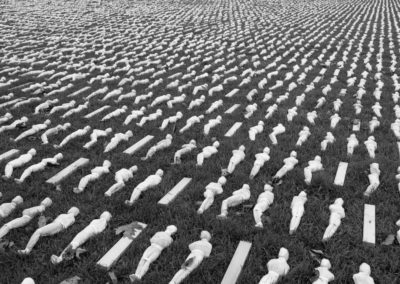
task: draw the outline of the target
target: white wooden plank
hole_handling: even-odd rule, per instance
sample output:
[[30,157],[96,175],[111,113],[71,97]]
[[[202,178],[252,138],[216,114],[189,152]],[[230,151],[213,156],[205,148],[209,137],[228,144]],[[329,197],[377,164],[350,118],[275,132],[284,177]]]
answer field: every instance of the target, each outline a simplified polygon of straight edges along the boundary
[[241,272],[250,250],[252,245],[252,243],[244,241],[240,241],[240,242],[234,254],[222,281],[221,284],[235,284]]
[[13,150],[10,150],[0,155],[0,162],[7,160],[20,153],[20,150],[16,149],[11,149]]
[[242,124],[242,122],[236,122],[228,131],[227,133],[226,131],[225,137],[232,137],[241,126]]
[[229,98],[233,96],[239,92],[239,89],[233,89],[232,91],[225,95],[227,96],[224,96]]
[[177,196],[177,195],[185,189],[190,182],[191,182],[192,178],[189,178],[185,177],[177,184],[162,198],[158,201],[158,204],[163,205],[167,205],[173,201]]
[[337,170],[334,182],[335,185],[342,186],[344,185],[345,178],[348,165],[348,163],[344,162],[340,162]]
[[239,104],[235,104],[227,110],[226,109],[225,114],[231,114],[241,105]]
[[84,166],[89,163],[89,159],[85,158],[80,158],[59,172],[54,176],[47,180],[46,183],[48,183],[56,185],[60,183],[61,181],[69,176],[79,168]]
[[100,113],[109,108],[111,107],[109,106],[104,106],[90,113],[83,117],[87,119],[92,117]]
[[363,242],[370,245],[375,245],[375,205],[364,204],[364,221],[363,238]]
[[124,153],[131,155],[138,151],[139,150],[145,145],[151,141],[154,137],[155,136],[149,135],[148,135],[143,138],[130,147],[125,150]]

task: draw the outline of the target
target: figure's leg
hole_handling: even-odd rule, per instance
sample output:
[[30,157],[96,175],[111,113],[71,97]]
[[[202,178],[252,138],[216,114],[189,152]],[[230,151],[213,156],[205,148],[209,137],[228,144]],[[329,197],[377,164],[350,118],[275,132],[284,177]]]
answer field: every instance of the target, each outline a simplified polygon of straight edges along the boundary
[[126,125],[127,125],[133,120],[133,116],[132,115],[128,115],[125,120],[123,124]]
[[174,164],[181,164],[181,152],[182,154],[181,150],[177,150],[179,151],[175,152],[174,157]]
[[300,223],[302,215],[303,215],[304,209],[302,208],[296,208],[292,210],[292,217],[290,223],[289,230],[289,234],[293,234],[297,229]]
[[186,131],[186,130],[190,128],[190,125],[186,124],[186,125],[178,131],[181,133],[182,133]]
[[254,178],[258,173],[261,167],[261,164],[255,162],[251,171],[250,176],[249,178],[251,179],[255,179]]
[[48,143],[48,138],[46,133],[45,133],[41,135],[42,144],[48,144],[49,142]]
[[5,167],[5,175],[3,175],[7,178],[10,178],[11,177],[13,172],[13,168],[12,164],[8,163]]
[[22,227],[28,224],[28,223],[33,219],[27,216],[23,216],[19,218],[17,218],[3,225],[0,229],[0,239],[2,238],[9,233],[9,231],[13,229]]
[[91,139],[90,141],[83,146],[83,148],[88,149],[90,149],[97,141],[97,139]]
[[19,179],[15,179],[15,180],[17,183],[21,183],[25,181],[25,179],[31,175],[33,171],[32,168],[33,167],[28,167],[28,168],[24,170],[24,171]]
[[28,136],[35,134],[35,131],[31,129],[29,130],[28,130],[22,133],[17,137],[13,140],[16,142],[19,141]]
[[237,162],[233,159],[231,159],[228,165],[227,172],[230,174],[232,174],[235,169],[235,168],[237,164]]
[[310,168],[308,167],[307,167],[305,168],[304,169],[305,182],[308,186],[311,182],[312,178],[312,172]]
[[55,234],[61,231],[62,230],[62,226],[60,224],[56,223],[51,223],[41,228],[37,229],[31,237],[25,249],[21,250],[17,251],[21,254],[29,254],[40,238],[42,236],[47,236]]
[[364,191],[364,195],[368,197],[377,189],[378,185],[377,183],[371,183],[367,188],[365,192]]
[[284,176],[286,175],[287,171],[287,167],[284,165],[281,169],[280,168],[276,174],[275,174],[274,178],[276,179],[280,179]]
[[325,241],[329,240],[333,235],[336,231],[338,227],[337,225],[333,224],[329,224],[325,231],[324,236],[323,234],[323,239],[321,240]]
[[175,274],[173,278],[169,283],[172,284],[178,284],[182,282],[193,270],[199,266],[203,259],[199,256],[197,256],[190,254],[188,258],[186,260],[181,269]]
[[207,136],[209,134],[210,130],[211,129],[209,125],[208,124],[204,126],[204,135]]
[[73,190],[75,193],[79,193],[83,192],[89,182],[95,180],[95,178],[92,174],[88,174],[90,175],[87,175],[82,178],[81,179],[77,188],[73,188],[75,189]]
[[[155,249],[150,246],[145,252],[141,260],[140,261],[135,273],[136,276],[140,279],[146,274],[149,269],[150,264],[156,260],[160,255],[161,252],[157,249]],[[147,254],[146,252],[147,250]]]
[[255,222],[256,223],[255,226],[261,228],[263,227],[262,219],[262,215],[264,211],[265,212],[267,208],[266,204],[258,203],[257,203],[254,208],[253,210],[253,214]]
[[146,160],[150,158],[156,153],[157,149],[155,146],[154,146],[150,148],[147,153],[145,157],[143,158],[142,159],[142,160]]
[[202,214],[205,211],[213,204],[214,200],[214,197],[211,193],[209,196],[208,194],[202,203],[197,212],[198,214]]
[[161,126],[158,128],[163,131],[167,127],[169,123],[169,119],[164,119]]
[[130,199],[125,201],[125,204],[130,206],[133,205],[133,204],[140,196],[142,192],[142,188],[140,187],[136,187],[133,191],[131,195]]
[[204,161],[204,155],[203,153],[199,153],[197,156],[197,166],[202,166]]
[[276,145],[278,143],[274,132],[273,132],[269,135],[270,141],[271,139],[272,144]]
[[125,185],[125,184],[121,182],[117,182],[106,191],[105,194],[106,197],[110,197],[113,194],[122,189]]

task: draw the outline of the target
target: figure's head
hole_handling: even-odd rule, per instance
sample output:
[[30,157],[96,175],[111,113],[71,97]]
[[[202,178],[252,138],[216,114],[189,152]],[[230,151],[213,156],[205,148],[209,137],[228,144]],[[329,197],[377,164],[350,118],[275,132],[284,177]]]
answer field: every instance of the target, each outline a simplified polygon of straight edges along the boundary
[[245,146],[243,145],[242,144],[239,148],[240,151],[245,151]]
[[216,140],[213,144],[213,147],[218,148],[220,145],[221,144],[217,141]]
[[133,173],[137,172],[138,168],[135,164],[134,166],[130,167],[129,170],[132,174]]
[[304,125],[303,130],[308,131],[309,131],[309,127],[305,126]]
[[258,124],[258,125],[263,126],[264,126],[264,122],[263,121],[259,121]]
[[215,118],[219,121],[222,121],[222,117],[219,115]]
[[33,156],[37,154],[35,153],[37,153],[35,149],[34,150],[33,148],[29,150],[28,153],[29,154]]
[[125,132],[125,135],[129,137],[133,137],[133,132],[130,130],[129,130]]
[[205,230],[201,232],[200,237],[202,239],[204,239],[208,241],[211,239],[211,235],[207,230],[206,232]]
[[173,138],[171,134],[167,134],[166,137],[166,139],[171,140],[173,139],[171,138]]
[[68,122],[63,125],[64,128],[68,128],[71,127],[71,123]]
[[176,117],[180,118],[184,117],[183,116],[182,112],[178,111],[176,114]]
[[156,112],[158,115],[162,115],[162,110],[161,109],[157,109]]
[[375,141],[375,140],[374,136],[369,136],[368,139],[369,140]]
[[263,153],[269,154],[270,152],[270,148],[268,147],[266,147],[263,149]]
[[306,198],[307,197],[307,193],[305,191],[301,191],[299,194],[299,198],[300,197]]
[[370,265],[369,265],[366,263],[362,263],[359,268],[359,271],[364,273],[368,275],[372,274],[371,273],[371,270]]
[[156,175],[160,176],[161,177],[162,177],[164,173],[162,169],[158,169],[156,172]]
[[278,257],[283,258],[287,261],[289,257],[289,252],[286,248],[282,247],[279,252]]
[[290,157],[295,157],[296,159],[297,155],[297,152],[296,151],[292,151],[290,154]]
[[205,96],[203,95],[201,95],[200,98],[201,101],[205,101]]
[[333,202],[338,205],[343,205],[344,202],[342,198],[338,198]]
[[321,162],[321,157],[318,155],[315,156],[315,161]]
[[19,205],[23,203],[23,199],[22,197],[18,195],[17,197],[16,195],[16,197],[12,199],[12,203],[15,203],[13,204]]
[[112,132],[114,130],[112,128],[108,128],[104,130],[106,131],[105,132],[108,134]]
[[242,189],[244,189],[249,190],[250,188],[251,187],[247,184],[243,184]]
[[199,119],[203,119],[204,117],[204,115],[199,115],[198,117]]
[[90,131],[91,130],[91,126],[87,125],[89,126],[85,126],[84,129],[86,131]]
[[269,184],[265,184],[264,186],[264,190],[265,192],[268,191],[272,192],[273,191],[273,187]]
[[129,108],[125,105],[120,108],[123,110],[127,110]]
[[328,269],[332,268],[331,267],[331,264],[329,260],[325,258],[324,258],[321,260],[320,267],[324,267]]
[[76,207],[72,207],[68,210],[68,214],[74,214],[72,215],[77,216],[80,212],[78,208]]
[[60,160],[63,159],[63,154],[61,153],[59,153],[54,156],[54,157],[56,160]]
[[140,109],[140,111],[144,112],[145,110],[146,112],[146,107],[144,106],[143,105]]
[[193,139],[191,140],[190,140],[189,144],[195,145],[196,146],[197,145],[195,140]]
[[164,231],[170,235],[172,235],[176,233],[177,231],[177,227],[174,225],[171,225],[167,226],[166,230]]
[[111,220],[112,216],[110,212],[106,211],[105,211],[100,215],[100,219],[103,219],[107,221],[108,222]]
[[48,197],[46,197],[40,204],[44,206],[44,207],[48,207],[52,205],[52,200]]
[[48,120],[45,120],[44,124],[46,125],[50,125],[51,124],[51,120],[47,119]]
[[221,177],[218,179],[218,183],[222,185],[225,185],[227,181],[225,177],[221,176],[223,177]]
[[104,160],[103,163],[103,167],[109,168],[111,166],[111,162],[108,160]]
[[27,122],[28,120],[29,119],[25,116],[20,119],[22,122]]

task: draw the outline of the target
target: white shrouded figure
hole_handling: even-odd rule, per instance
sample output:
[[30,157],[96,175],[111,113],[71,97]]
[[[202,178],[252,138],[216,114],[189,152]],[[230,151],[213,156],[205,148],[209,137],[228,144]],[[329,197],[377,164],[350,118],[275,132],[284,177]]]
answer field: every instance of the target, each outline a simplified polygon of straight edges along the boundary
[[318,116],[316,111],[315,110],[311,112],[308,112],[307,115],[307,120],[311,123],[309,124],[315,125],[315,120]]
[[257,153],[255,156],[255,161],[251,170],[249,178],[252,179],[257,175],[266,162],[270,160],[270,149],[269,147],[265,147],[262,153]]
[[71,127],[71,122],[70,124],[69,122],[62,125],[60,124],[52,128],[47,129],[41,136],[42,144],[48,144],[48,136],[58,134],[58,132],[63,131],[65,131]]
[[66,110],[75,106],[76,105],[76,101],[75,100],[71,100],[70,102],[62,104],[63,105],[56,106],[52,108],[48,115],[50,115],[58,111],[62,110]]
[[207,114],[209,114],[213,112],[220,107],[223,106],[223,101],[221,98],[220,100],[214,101],[210,106],[205,112]]
[[382,106],[378,103],[380,102],[377,102],[371,107],[373,111],[377,117],[382,117],[381,112]]
[[400,140],[400,119],[396,119],[391,125],[391,129],[398,140]]
[[279,252],[278,257],[279,258],[269,260],[267,264],[268,274],[267,274],[260,279],[259,284],[274,284],[278,282],[280,278],[288,274],[290,267],[287,262],[289,258],[289,253],[287,249],[282,247]]
[[180,150],[176,151],[174,155],[174,164],[179,164],[181,163],[181,159],[182,155],[190,153],[192,150],[197,148],[197,145],[195,140],[189,140],[191,141],[187,144],[184,144],[182,145]]
[[202,149],[202,152],[197,155],[197,166],[202,166],[204,162],[204,159],[209,158],[213,155],[217,153],[218,153],[218,148],[220,145],[221,144],[217,141],[215,141],[211,146],[207,146]]
[[167,148],[171,146],[172,144],[172,140],[173,138],[171,134],[167,134],[165,138],[166,139],[161,140],[155,145],[150,148],[146,154],[146,156],[141,158],[143,160],[147,160],[151,158],[156,152]]
[[41,131],[46,129],[51,123],[51,122],[48,118],[47,120],[43,122],[45,123],[33,125],[31,128],[23,132],[17,137],[13,140],[16,142],[17,142],[29,136],[35,135],[36,134]]
[[[130,99],[136,97],[136,95],[137,95],[135,90],[132,90],[128,93],[119,95],[119,96],[115,102],[118,103],[123,100],[128,98]],[[123,78],[126,79],[128,78]]]
[[119,143],[123,141],[128,141],[132,136],[133,138],[133,132],[130,130],[129,130],[124,133],[118,133],[114,134],[114,136],[110,141],[105,147],[104,153],[107,153],[111,151],[116,148],[119,144]]
[[273,177],[273,181],[276,181],[280,179],[290,171],[298,164],[297,153],[296,151],[292,151],[289,157],[283,160],[284,164]]
[[359,142],[355,134],[351,134],[349,138],[347,138],[348,143],[347,144],[347,154],[349,157],[353,155],[354,151],[355,150],[353,149],[359,145]]
[[3,133],[1,132],[12,130],[16,128],[25,126],[27,121],[28,121],[28,118],[24,116],[25,117],[19,118],[21,119],[16,120],[12,123],[9,125],[5,125],[0,127],[0,133]]
[[269,136],[270,139],[274,145],[278,144],[278,142],[276,138],[277,135],[283,134],[286,130],[286,129],[280,122],[278,125],[274,127],[272,132]]
[[183,117],[183,116],[182,112],[178,111],[176,114],[176,115],[168,117],[169,118],[164,119],[159,129],[163,131],[169,124],[171,124],[175,123]]
[[253,209],[253,214],[255,222],[255,227],[259,228],[263,228],[262,218],[262,214],[271,206],[274,200],[273,186],[266,184],[264,186],[264,192],[261,193],[258,197],[257,202]]
[[321,97],[317,100],[317,104],[314,109],[317,109],[321,107],[325,104],[326,100],[326,99],[325,97]]
[[365,192],[364,191],[364,196],[368,197],[379,187],[380,183],[379,177],[381,172],[379,168],[379,164],[377,163],[373,163],[371,164],[370,165],[370,174],[368,175],[369,183],[370,183]]
[[330,215],[329,224],[325,231],[323,236],[322,241],[328,241],[334,234],[337,230],[341,224],[341,219],[345,218],[345,211],[343,207],[344,202],[342,198],[338,198],[336,199],[335,199],[334,203],[329,206],[329,209],[331,213]]
[[194,109],[192,108],[197,107],[204,103],[206,98],[205,97],[203,94],[201,97],[200,95],[200,98],[193,100],[190,102],[188,109],[189,110]]
[[304,102],[305,98],[305,94],[303,94],[301,95],[296,97],[295,103],[297,107],[298,106],[299,107]]
[[125,187],[125,183],[130,179],[133,178],[133,174],[137,172],[138,168],[136,165],[135,165],[128,169],[125,168],[121,169],[115,173],[115,177],[114,178],[116,182],[116,183],[109,188],[105,193],[105,196],[108,197]]
[[187,96],[185,95],[187,94],[182,94],[182,95],[174,97],[173,99],[168,101],[167,104],[168,108],[172,109],[174,104],[184,102]]
[[0,125],[12,119],[13,117],[13,115],[11,113],[7,112],[6,114],[0,117]]
[[161,255],[162,251],[173,243],[172,235],[177,232],[177,226],[171,225],[166,227],[166,231],[161,231],[154,234],[150,240],[151,245],[145,250],[140,260],[136,269],[135,273],[129,276],[131,283],[142,279],[149,269],[150,265]]
[[337,128],[336,127],[337,125],[341,119],[341,116],[340,118],[339,114],[336,113],[334,114],[330,117],[330,122],[331,120],[330,125],[331,129]]
[[167,95],[163,95],[156,97],[150,105],[152,107],[153,107],[162,103],[170,100],[171,98],[171,94],[165,94]]
[[367,140],[364,143],[366,147],[370,158],[373,159],[375,158],[375,152],[377,148],[377,142],[375,140],[374,136],[369,136]]
[[108,114],[101,119],[101,121],[106,121],[111,119],[115,117],[117,117],[125,113],[126,113],[126,112],[128,108],[126,105],[125,105],[120,108],[119,108]]
[[147,116],[142,117],[139,123],[136,123],[137,126],[142,127],[144,126],[144,124],[150,121],[153,121],[159,118],[163,113],[161,109],[157,109],[154,113],[152,113]]
[[373,278],[369,275],[371,275],[371,267],[366,263],[362,263],[359,268],[359,272],[353,275],[353,278],[354,284],[373,284],[375,283]]
[[163,170],[159,169],[158,169],[155,174],[148,176],[144,181],[140,183],[134,188],[132,193],[130,199],[125,201],[125,205],[131,206],[137,201],[142,193],[157,186],[161,183],[164,174]]
[[330,144],[334,143],[335,139],[335,138],[331,132],[327,132],[327,133],[324,139],[321,143],[321,151],[326,151],[326,149],[328,145],[329,144]]
[[77,106],[78,107],[69,110],[60,117],[64,119],[76,113],[82,112],[84,110],[88,108],[89,104],[89,102],[85,102],[84,104],[81,104]]
[[182,282],[189,274],[199,266],[204,259],[210,256],[212,250],[212,246],[210,242],[211,236],[208,231],[202,231],[200,235],[200,240],[189,244],[189,248],[191,252],[182,265],[180,270],[175,274],[173,278],[168,284],[178,284]]
[[296,105],[295,107],[288,109],[287,118],[287,119],[289,122],[293,121],[293,118],[298,115],[297,109]]
[[290,222],[289,229],[289,234],[292,235],[297,229],[300,223],[300,222],[305,210],[304,207],[305,202],[306,203],[307,199],[307,195],[305,191],[301,191],[298,195],[293,197],[291,204],[292,217]]
[[353,106],[355,110],[355,114],[358,115],[361,113],[363,106],[360,100],[357,100],[356,103],[353,104]]
[[96,167],[91,170],[91,174],[85,176],[81,178],[79,183],[78,186],[73,189],[74,193],[79,193],[83,192],[88,184],[98,179],[102,176],[109,173],[110,171],[111,163],[109,160],[105,160],[101,166]]
[[83,147],[83,148],[88,149],[90,149],[93,145],[97,143],[99,137],[105,137],[109,135],[113,131],[112,128],[108,128],[104,130],[96,129],[94,129],[90,135],[90,141],[86,143]]
[[256,103],[246,106],[245,110],[246,112],[244,116],[247,119],[249,119],[254,113],[257,109],[258,107],[257,103]]
[[16,168],[24,166],[26,164],[32,160],[32,159],[36,154],[37,153],[35,149],[31,148],[27,153],[20,156],[16,159],[12,160],[6,164],[5,169],[5,173],[3,177],[3,179],[7,179],[11,178],[13,171]]
[[243,184],[242,188],[239,189],[233,192],[231,196],[226,199],[222,201],[221,210],[221,214],[216,217],[219,219],[226,219],[228,214],[228,208],[237,206],[250,199],[251,195],[251,193],[250,188],[248,184]]
[[334,274],[330,271],[331,265],[330,261],[327,259],[323,258],[321,261],[320,266],[317,268],[314,269],[317,271],[317,276],[318,278],[311,284],[327,284],[335,279]]
[[226,178],[222,176],[218,179],[217,183],[213,182],[209,183],[205,188],[203,195],[205,198],[204,200],[197,211],[198,214],[202,214],[209,208],[210,208],[214,201],[215,196],[223,193],[223,187],[226,183]]
[[306,126],[304,126],[302,130],[299,133],[299,137],[296,143],[296,146],[300,147],[306,140],[307,142],[308,137],[312,134],[311,133],[308,127]]
[[67,214],[60,214],[53,222],[42,227],[36,230],[31,237],[25,249],[23,250],[18,250],[18,253],[24,255],[28,255],[42,236],[51,236],[63,231],[75,223],[75,218],[79,213],[79,209],[76,207],[71,207]]
[[11,200],[11,202],[1,204],[0,207],[0,218],[4,218],[10,215],[17,207],[23,203],[23,199],[22,197],[18,195]]
[[73,258],[73,255],[79,247],[83,245],[86,241],[95,236],[103,232],[106,228],[112,216],[108,211],[104,211],[100,216],[101,217],[90,222],[90,224],[77,234],[69,244],[62,252],[60,256],[54,255],[51,256],[51,260],[52,264],[60,264],[63,260],[67,260]]
[[39,206],[37,206],[25,209],[22,212],[22,216],[18,218],[14,219],[3,225],[0,229],[0,239],[1,239],[11,231],[11,230],[25,226],[32,221],[32,219],[38,215],[43,213],[48,207],[52,205],[52,201],[51,199],[47,197],[41,202]]
[[243,145],[242,144],[239,148],[232,151],[232,156],[230,159],[227,169],[223,170],[224,175],[232,174],[238,164],[242,162],[245,158],[245,146]]
[[276,104],[274,104],[270,106],[267,109],[267,114],[265,115],[265,119],[269,119],[277,110],[278,109],[278,105]]
[[45,170],[46,167],[50,165],[51,166],[58,166],[61,159],[62,160],[63,159],[63,155],[62,153],[58,153],[52,158],[46,158],[42,159],[39,163],[32,165],[25,169],[20,178],[14,180],[18,183],[21,183],[25,181],[25,179],[31,175],[33,173]]
[[80,129],[77,130],[70,134],[65,137],[59,145],[54,145],[55,148],[60,148],[66,145],[67,143],[76,138],[84,136],[91,131],[91,127],[89,126],[85,126],[84,128]]
[[219,114],[215,119],[210,119],[207,124],[204,125],[204,127],[203,131],[205,136],[207,136],[212,128],[216,127],[217,125],[221,124],[222,120],[222,118]]
[[318,154],[317,156],[315,156],[314,160],[312,160],[308,162],[308,166],[304,168],[305,183],[310,186],[312,178],[312,173],[318,171],[323,170],[323,166],[321,162],[321,158]]
[[190,128],[195,124],[200,122],[204,117],[204,115],[200,115],[198,116],[193,116],[188,119],[185,126],[179,130],[179,133],[182,133],[186,131]]
[[35,282],[32,278],[28,277],[27,278],[23,278],[25,279],[20,283],[23,284],[35,284]]
[[262,133],[264,129],[264,123],[263,121],[259,121],[257,125],[250,128],[248,134],[249,132],[249,138],[251,141],[255,141],[256,137],[256,135]]
[[146,107],[142,106],[139,110],[132,110],[130,114],[127,116],[123,124],[126,125],[130,124],[132,120],[136,119],[144,115],[145,111],[146,111]]

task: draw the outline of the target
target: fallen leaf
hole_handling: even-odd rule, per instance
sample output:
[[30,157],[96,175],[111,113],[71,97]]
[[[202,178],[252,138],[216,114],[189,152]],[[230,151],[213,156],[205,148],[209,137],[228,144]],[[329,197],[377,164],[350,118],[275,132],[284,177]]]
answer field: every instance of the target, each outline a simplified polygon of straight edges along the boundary
[[78,248],[77,249],[75,253],[76,258],[80,259],[80,254],[87,252],[87,250],[86,249]]
[[395,239],[395,235],[393,234],[389,234],[386,238],[384,242],[380,243],[383,245],[391,245],[393,244]]
[[133,237],[136,233],[137,230],[141,231],[143,228],[140,224],[140,223],[135,221],[129,224],[121,226],[116,229],[116,235],[117,235],[123,232],[123,235],[126,237],[133,238]]

